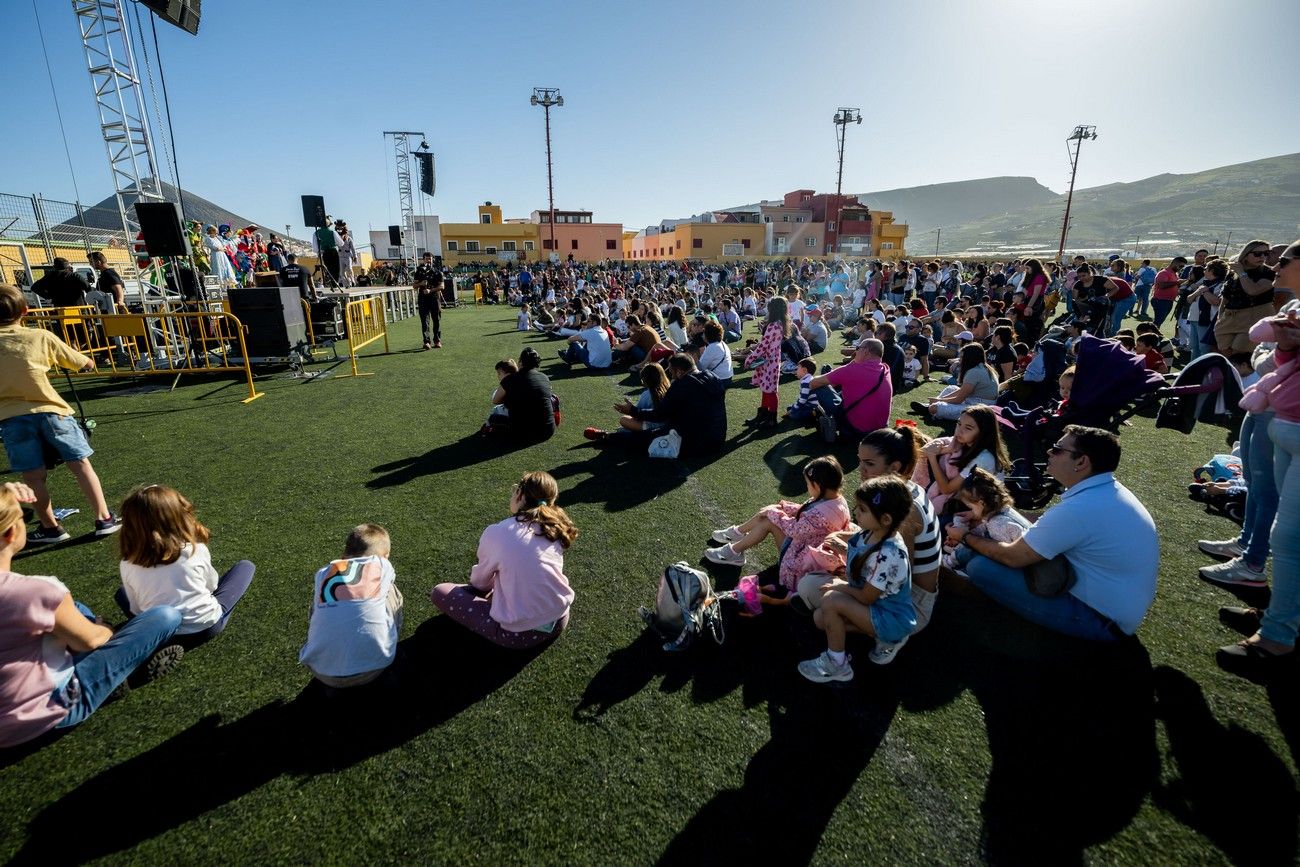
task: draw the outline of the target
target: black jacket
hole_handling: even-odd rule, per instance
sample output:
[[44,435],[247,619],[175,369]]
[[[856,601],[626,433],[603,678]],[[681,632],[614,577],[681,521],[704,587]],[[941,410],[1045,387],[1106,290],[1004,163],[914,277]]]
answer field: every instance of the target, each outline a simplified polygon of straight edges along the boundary
[[725,384],[711,373],[697,370],[673,382],[658,407],[647,410],[633,410],[634,417],[645,420],[664,422],[681,436],[683,452],[711,452],[720,449],[726,437],[727,423],[725,400]]
[[51,271],[34,283],[31,291],[41,298],[48,299],[54,307],[71,307],[87,305],[86,293],[90,286],[74,271]]

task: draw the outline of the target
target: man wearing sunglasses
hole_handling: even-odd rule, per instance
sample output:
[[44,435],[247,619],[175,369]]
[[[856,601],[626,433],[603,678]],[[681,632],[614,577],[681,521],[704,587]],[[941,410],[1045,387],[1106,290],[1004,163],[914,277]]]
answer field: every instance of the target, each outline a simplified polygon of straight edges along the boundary
[[[1156,527],[1146,508],[1113,476],[1122,452],[1117,436],[1102,429],[1069,425],[1048,452],[1047,472],[1066,488],[1057,505],[1047,511],[1016,542],[1006,543],[976,536],[964,529],[949,529],[950,541],[966,543],[977,555],[965,567],[971,583],[995,601],[1031,621],[1057,632],[1089,640],[1110,641],[1134,634],[1154,599],[1159,555]],[[1023,569],[1063,555],[1076,579],[1066,592],[1050,597],[1030,593]]]

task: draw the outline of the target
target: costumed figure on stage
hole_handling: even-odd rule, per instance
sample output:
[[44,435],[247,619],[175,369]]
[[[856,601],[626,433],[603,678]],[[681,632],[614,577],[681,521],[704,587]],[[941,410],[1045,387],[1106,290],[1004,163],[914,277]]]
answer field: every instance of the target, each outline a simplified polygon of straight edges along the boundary
[[325,281],[327,288],[335,288],[339,287],[340,265],[340,249],[343,243],[341,238],[333,228],[333,217],[327,216],[325,221],[326,225],[315,230],[312,238],[314,251],[318,256],[326,274]]
[[[223,239],[219,234],[219,228],[208,224],[204,241],[204,247],[208,254],[210,261],[210,273],[217,278],[222,286],[228,289],[235,285],[235,271],[233,262],[228,253]],[[223,227],[228,233],[230,227]]]
[[356,285],[353,269],[359,258],[350,230],[344,220],[338,220],[335,225],[335,229],[342,242],[339,249],[340,271],[339,275],[341,285],[345,287],[352,287]]
[[[260,232],[253,231],[253,267],[255,272],[261,272],[269,270],[269,259],[267,253],[267,246]],[[256,230],[254,225],[251,229]]]
[[186,222],[186,230],[191,250],[191,255],[194,263],[200,274],[206,275],[212,273],[210,256],[204,240],[203,225],[194,219]]

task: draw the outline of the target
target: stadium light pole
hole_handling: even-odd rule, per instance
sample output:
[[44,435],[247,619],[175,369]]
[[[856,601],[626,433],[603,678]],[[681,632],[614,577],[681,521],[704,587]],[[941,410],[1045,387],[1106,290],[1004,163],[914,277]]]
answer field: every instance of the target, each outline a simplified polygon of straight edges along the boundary
[[839,253],[840,214],[842,207],[842,174],[847,124],[853,123],[862,124],[862,119],[859,108],[840,107],[832,119],[836,129],[838,152],[838,166],[837,175],[835,231],[834,251]]
[[564,100],[558,88],[534,88],[529,103],[534,106],[540,105],[544,107],[547,157],[548,195],[550,234],[550,246],[552,254],[558,255],[555,240],[555,214],[553,192],[553,174],[551,140],[549,114],[551,106],[563,107]]
[[1067,150],[1070,154],[1071,164],[1071,176],[1066,206],[1056,261],[1061,262],[1067,235],[1074,187],[1081,142],[1088,139],[1097,140],[1096,126],[1078,125],[1067,139]]

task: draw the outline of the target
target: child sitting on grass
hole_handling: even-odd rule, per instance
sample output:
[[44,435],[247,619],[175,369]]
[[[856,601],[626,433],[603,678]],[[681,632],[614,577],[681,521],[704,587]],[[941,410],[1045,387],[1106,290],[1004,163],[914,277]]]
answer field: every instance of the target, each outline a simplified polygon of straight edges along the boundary
[[911,567],[907,547],[897,530],[913,508],[912,496],[906,484],[896,476],[885,475],[863,482],[854,493],[854,518],[862,529],[848,541],[846,580],[831,580],[813,617],[816,625],[826,633],[828,649],[816,658],[799,663],[798,670],[806,678],[815,682],[848,681],[854,676],[846,650],[846,633],[864,633],[876,639],[877,647],[885,646],[892,652],[879,656],[883,660],[893,660],[898,648],[907,641],[917,622],[911,594]]
[[125,614],[132,617],[156,606],[167,605],[179,610],[182,620],[176,632],[176,643],[191,648],[223,632],[235,607],[250,586],[255,570],[254,564],[243,559],[219,576],[213,565],[208,545],[211,532],[197,520],[193,504],[176,490],[157,484],[134,489],[122,504],[121,559],[119,568],[122,585],[114,597]]
[[990,472],[976,467],[965,480],[956,497],[965,510],[958,513],[953,523],[947,530],[947,545],[943,560],[945,567],[960,572],[975,553],[962,541],[967,532],[980,537],[993,539],[1000,542],[1013,542],[1019,539],[1031,523],[1014,508],[1012,496],[1003,483]]
[[395,584],[395,572],[388,558],[391,552],[391,541],[387,530],[378,524],[367,523],[356,526],[347,536],[342,556],[315,573],[307,641],[300,651],[299,661],[308,667],[315,679],[332,688],[345,688],[366,684],[380,676],[394,661],[402,620],[403,598]]
[[[744,524],[715,531],[712,538],[725,544],[705,550],[705,558],[715,563],[740,566],[745,564],[745,551],[771,536],[780,552],[779,582],[785,591],[795,591],[800,578],[812,571],[836,572],[843,568],[843,559],[826,544],[827,536],[847,529],[851,523],[849,509],[841,494],[843,471],[835,456],[825,456],[811,459],[802,469],[809,499],[802,504],[784,501],[764,507]],[[775,587],[764,587],[768,595],[783,593]],[[785,601],[768,598],[769,602]]]
[[786,416],[800,422],[810,422],[821,413],[833,415],[840,405],[842,399],[832,386],[826,385],[814,391],[810,389],[810,384],[816,373],[816,362],[810,357],[805,357],[798,362],[796,374],[800,376],[800,388],[798,400],[788,408]]
[[918,358],[917,349],[914,345],[909,344],[904,351],[903,376],[904,387],[911,388],[916,386],[922,374],[922,364]]
[[1147,370],[1154,371],[1163,375],[1169,373],[1169,365],[1160,350],[1161,337],[1159,334],[1143,333],[1136,336],[1137,353],[1143,357]]

